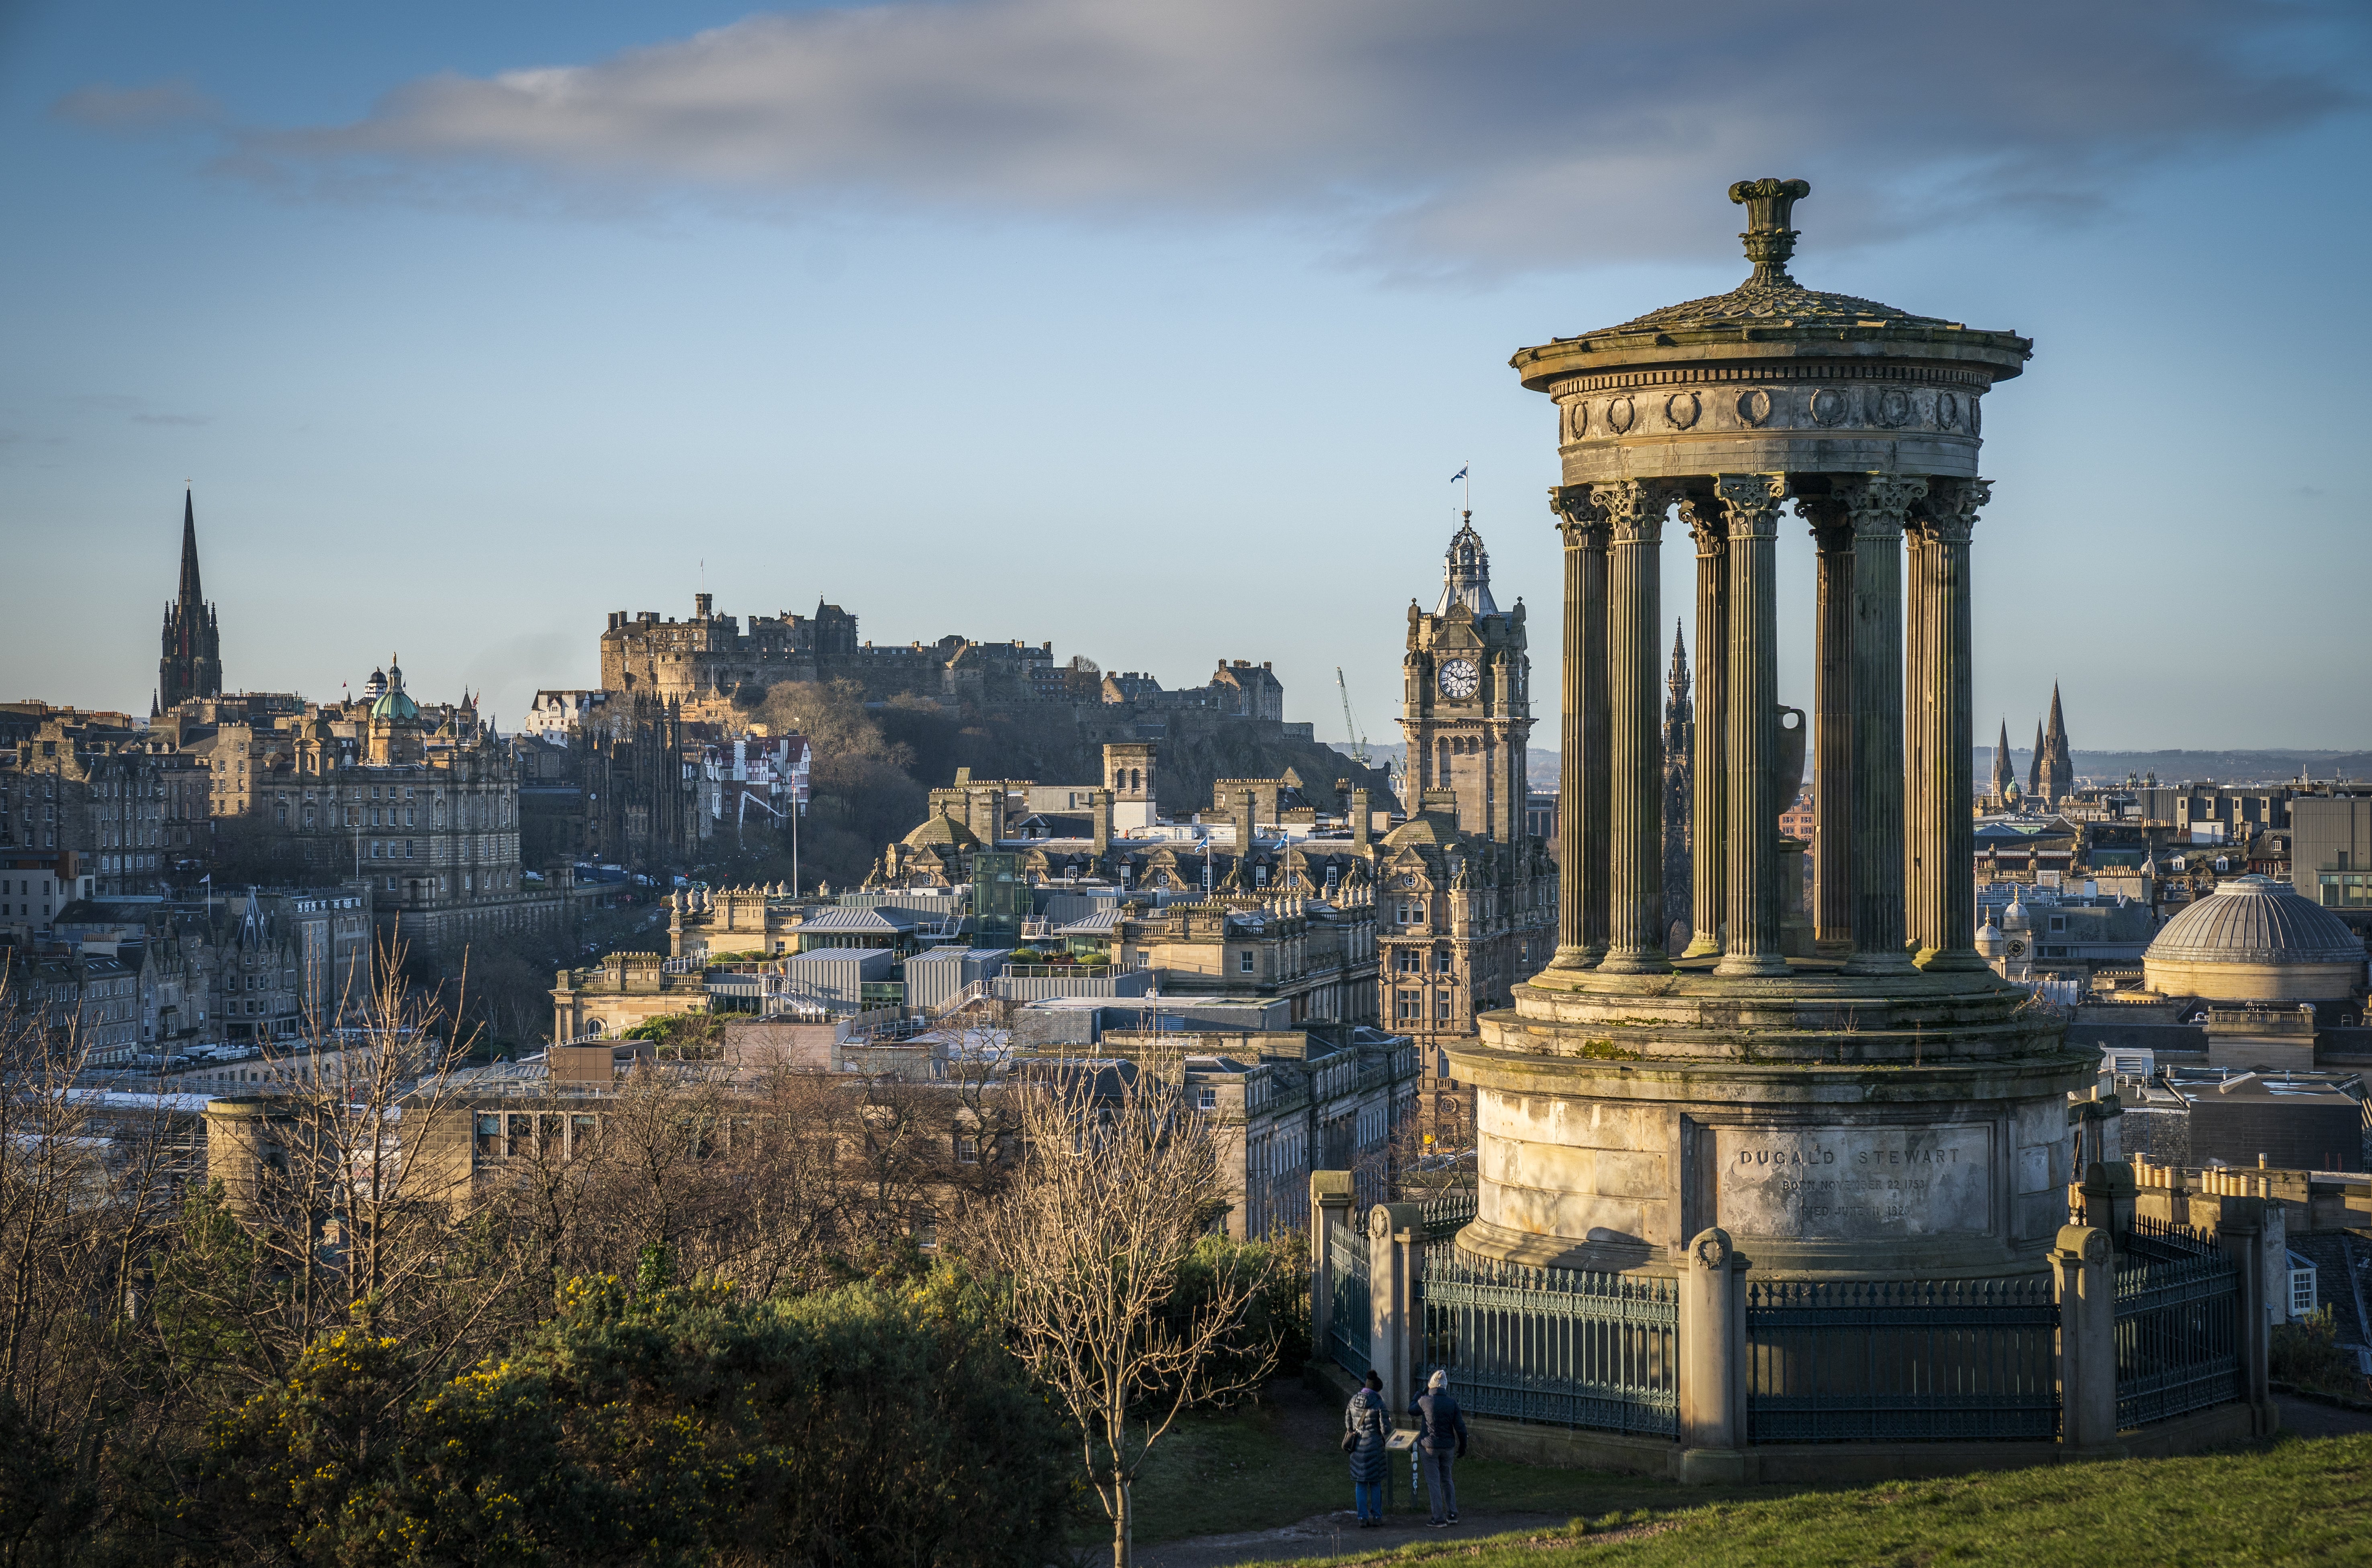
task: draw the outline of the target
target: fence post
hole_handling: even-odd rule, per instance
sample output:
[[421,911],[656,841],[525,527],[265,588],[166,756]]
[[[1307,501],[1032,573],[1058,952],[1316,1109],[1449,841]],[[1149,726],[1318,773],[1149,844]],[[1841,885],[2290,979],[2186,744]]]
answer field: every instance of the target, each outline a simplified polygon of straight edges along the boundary
[[2117,1444],[2117,1366],[2113,1257],[2109,1232],[2095,1226],[2070,1224],[2059,1231],[2053,1256],[2055,1290],[2060,1315],[2059,1364],[2063,1447],[2073,1452],[2107,1456],[2122,1454]]
[[2226,1195],[2220,1201],[2220,1214],[2215,1231],[2216,1245],[2237,1265],[2238,1347],[2246,1400],[2252,1411],[2252,1435],[2270,1436],[2278,1430],[2279,1417],[2269,1389],[2270,1332],[2266,1302],[2267,1283],[2264,1251],[2262,1246],[2266,1199]]
[[1744,1278],[1750,1261],[1737,1251],[1726,1231],[1709,1227],[1690,1242],[1678,1283],[1680,1480],[1692,1483],[1738,1483],[1749,1480],[1747,1404],[1747,1346]]
[[1331,1240],[1331,1224],[1346,1222],[1353,1197],[1353,1177],[1350,1171],[1314,1170],[1309,1179],[1311,1227],[1310,1239],[1311,1273],[1310,1302],[1312,1356],[1316,1362],[1331,1360],[1331,1341],[1333,1309]]
[[1387,1410],[1396,1423],[1402,1422],[1414,1395],[1410,1380],[1421,1325],[1415,1323],[1424,1235],[1421,1206],[1413,1202],[1374,1205],[1368,1212],[1371,1318],[1370,1367],[1381,1377]]

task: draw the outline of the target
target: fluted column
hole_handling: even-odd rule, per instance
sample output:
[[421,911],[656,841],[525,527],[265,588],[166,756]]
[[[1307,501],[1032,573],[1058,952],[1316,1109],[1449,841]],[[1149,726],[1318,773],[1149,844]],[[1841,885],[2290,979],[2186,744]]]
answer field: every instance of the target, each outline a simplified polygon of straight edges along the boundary
[[1559,810],[1559,944],[1553,965],[1571,969],[1593,967],[1606,952],[1608,927],[1608,814],[1610,807],[1606,646],[1608,542],[1606,527],[1585,485],[1551,491],[1564,543],[1564,599]]
[[1659,549],[1664,514],[1673,495],[1662,482],[1631,480],[1593,485],[1592,494],[1609,528],[1607,626],[1610,757],[1609,949],[1599,969],[1607,973],[1653,973],[1669,970],[1661,912],[1661,804]]
[[1906,826],[1901,557],[1906,510],[1927,493],[1927,480],[1872,474],[1837,482],[1834,487],[1854,538],[1852,706],[1857,719],[1851,756],[1853,828],[1850,901],[1853,950],[1848,972],[1873,974],[1907,972],[1912,964],[1906,938]]
[[1923,537],[1917,616],[1926,664],[1923,716],[1920,823],[1925,894],[1921,930],[1922,963],[1930,972],[1975,970],[1986,967],[1973,948],[1974,923],[1972,712],[1971,684],[1973,657],[1969,545],[1977,512],[1989,498],[1989,482],[1932,480],[1918,528]]
[[1922,531],[1910,530],[1905,538],[1905,571],[1908,586],[1903,684],[1903,783],[1901,792],[1903,825],[1903,900],[1906,950],[1913,953],[1930,945],[1925,935],[1936,927],[1937,916],[1932,894],[1925,808],[1929,796],[1922,784],[1927,760],[1928,625],[1920,603],[1928,572],[1929,541]]
[[1715,499],[1706,496],[1683,501],[1683,514],[1696,544],[1695,602],[1696,697],[1692,764],[1691,841],[1692,936],[1683,955],[1691,958],[1720,953],[1727,887],[1723,852],[1727,803],[1727,652],[1729,641],[1727,531],[1727,517]]
[[1716,481],[1728,522],[1728,631],[1726,734],[1730,769],[1724,834],[1727,934],[1716,974],[1738,976],[1785,974],[1788,969],[1782,947],[1777,819],[1782,808],[1776,774],[1779,746],[1775,553],[1777,517],[1787,490],[1785,475],[1723,475]]
[[1814,940],[1823,954],[1848,954],[1853,947],[1851,877],[1855,791],[1854,772],[1855,537],[1838,499],[1830,497],[1798,499],[1798,512],[1809,521],[1816,546],[1816,674],[1813,782]]

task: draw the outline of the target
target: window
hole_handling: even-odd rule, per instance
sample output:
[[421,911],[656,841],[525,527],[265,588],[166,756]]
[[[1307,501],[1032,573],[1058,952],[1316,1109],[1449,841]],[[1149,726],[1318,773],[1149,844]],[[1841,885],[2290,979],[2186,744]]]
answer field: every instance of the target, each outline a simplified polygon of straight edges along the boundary
[[1246,948],[1239,955],[1239,972],[1247,974],[1254,972],[1255,958],[1253,951]]
[[1422,993],[1403,990],[1396,993],[1396,1016],[1399,1020],[1412,1022],[1420,1020],[1422,1016]]
[[1453,954],[1445,948],[1436,954],[1436,972],[1446,974],[1452,972],[1454,966]]
[[978,1139],[971,1136],[959,1135],[954,1139],[955,1158],[959,1164],[978,1164],[980,1159]]
[[1424,954],[1422,948],[1405,947],[1399,950],[1397,967],[1401,972],[1413,973],[1422,973],[1424,970]]
[[1218,1099],[1216,1088],[1212,1086],[1203,1086],[1199,1089],[1198,1101],[1199,1108],[1205,1110],[1212,1110],[1217,1109]]

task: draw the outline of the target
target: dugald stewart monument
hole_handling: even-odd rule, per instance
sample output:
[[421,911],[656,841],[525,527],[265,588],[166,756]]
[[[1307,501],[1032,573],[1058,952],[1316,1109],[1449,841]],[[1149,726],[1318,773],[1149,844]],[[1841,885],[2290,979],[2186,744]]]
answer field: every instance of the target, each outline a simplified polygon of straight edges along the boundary
[[[2024,370],[2029,340],[1804,286],[1788,271],[1804,180],[1766,179],[1735,184],[1752,274],[1735,290],[1517,352],[1522,383],[1557,404],[1563,482],[1551,495],[1564,545],[1560,933],[1556,956],[1450,1056],[1456,1076],[1477,1086],[1478,1210],[1455,1244],[1476,1262],[1676,1277],[1683,1307],[1750,1264],[1756,1280],[2041,1280],[2068,1214],[2069,1098],[2097,1070],[2092,1054],[2067,1049],[2063,1024],[1987,968],[1973,943],[1970,551],[1989,488],[1980,474],[1982,409],[1994,389]],[[1791,516],[1817,542],[1819,893],[1833,919],[1791,945],[1780,819],[1803,756],[1778,703],[1776,540]],[[1662,892],[1662,538],[1675,525],[1695,540],[1697,940],[1668,958]],[[1744,1438],[1725,1389],[1697,1446],[1725,1448]],[[1682,1353],[1680,1436],[1689,1446],[1692,1378]]]

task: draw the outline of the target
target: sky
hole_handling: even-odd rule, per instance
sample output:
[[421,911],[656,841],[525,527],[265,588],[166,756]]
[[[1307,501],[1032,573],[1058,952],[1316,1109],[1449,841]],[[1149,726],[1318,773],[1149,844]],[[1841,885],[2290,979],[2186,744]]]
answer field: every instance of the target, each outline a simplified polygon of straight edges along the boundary
[[[227,685],[333,698],[395,652],[424,700],[477,691],[506,727],[538,688],[592,685],[608,610],[802,612],[838,602],[872,641],[1017,638],[1192,686],[1221,657],[1273,662],[1292,717],[1342,738],[1337,667],[1369,737],[1393,739],[1407,601],[1434,602],[1467,468],[1501,603],[1526,600],[1543,693],[1557,655],[1554,416],[1506,367],[1510,353],[1740,282],[1734,179],[1805,177],[1795,274],[1806,284],[2034,339],[2029,371],[1987,399],[1983,470],[1995,483],[1974,542],[1979,743],[2005,718],[2022,747],[2057,680],[2077,748],[2357,748],[2372,742],[2372,694],[2359,650],[2372,551],[2351,365],[2372,363],[2361,291],[2372,12],[2321,3],[1697,4],[991,0],[754,10],[692,0],[356,6],[17,1],[0,23],[0,696],[147,711],[162,609],[175,590],[183,483],[193,485],[207,594],[219,605]],[[1783,529],[1782,700],[1809,706],[1811,546]],[[1668,621],[1690,602],[1690,547],[1675,523],[1663,573]]]

